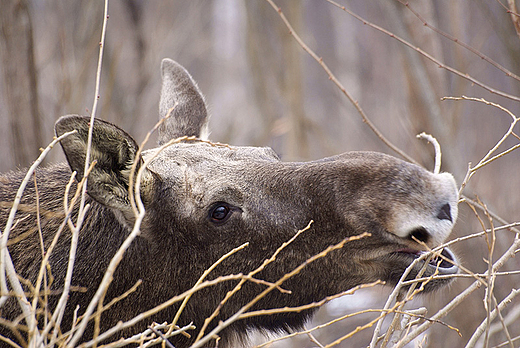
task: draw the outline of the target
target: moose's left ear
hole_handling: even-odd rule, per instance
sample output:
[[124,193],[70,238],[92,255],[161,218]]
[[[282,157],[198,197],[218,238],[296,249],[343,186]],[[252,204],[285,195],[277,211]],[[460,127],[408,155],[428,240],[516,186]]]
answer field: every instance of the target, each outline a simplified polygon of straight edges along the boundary
[[[122,211],[126,216],[132,212],[129,200],[129,178],[138,148],[137,144],[130,135],[114,125],[107,122],[96,119],[94,123],[91,151],[91,161],[98,161],[88,177],[87,190],[88,194],[99,203],[114,209]],[[77,177],[79,181],[83,178],[87,147],[90,118],[76,115],[68,115],[60,118],[55,125],[55,130],[57,137],[74,129],[78,132],[61,140],[61,144],[71,169],[77,172]],[[136,169],[136,174],[143,161],[139,157]],[[144,180],[149,180],[154,175],[143,175]],[[140,183],[144,186],[149,187],[146,183]]]
[[191,136],[200,137],[206,132],[207,122],[207,111],[204,98],[192,76],[188,73],[186,69],[176,62],[167,58],[162,60],[161,66],[162,74],[162,83],[159,110],[160,114],[160,118],[167,116],[171,108],[174,108],[170,117],[163,122],[159,128],[159,144],[161,145],[173,139],[184,136]]

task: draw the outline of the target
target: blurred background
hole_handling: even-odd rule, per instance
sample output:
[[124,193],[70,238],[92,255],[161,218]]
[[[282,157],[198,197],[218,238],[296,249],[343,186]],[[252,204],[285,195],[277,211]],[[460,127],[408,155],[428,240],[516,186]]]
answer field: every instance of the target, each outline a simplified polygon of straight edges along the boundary
[[[198,83],[206,98],[210,113],[210,140],[239,145],[271,146],[284,160],[311,160],[352,150],[373,150],[394,154],[364,123],[353,105],[329,79],[323,68],[298,45],[276,11],[266,1],[232,0],[153,0],[110,1],[110,6],[98,112],[96,116],[119,125],[140,142],[157,121],[161,58],[169,57],[184,65]],[[511,117],[496,108],[471,101],[441,101],[441,97],[466,95],[486,99],[500,104],[516,114],[520,113],[520,103],[480,87],[440,67],[417,53],[420,48],[441,62],[504,93],[520,97],[520,82],[478,55],[427,27],[409,8],[394,0],[344,0],[339,2],[363,18],[409,41],[416,49],[412,49],[325,1],[276,0],[278,5],[301,37],[324,61],[377,127],[390,141],[428,169],[433,169],[434,152],[431,145],[414,137],[424,131],[437,137],[443,149],[443,170],[452,172],[461,184],[470,162],[475,164],[499,141],[511,124]],[[94,87],[103,15],[103,2],[98,0],[59,1],[45,0],[0,0],[0,172],[27,167],[52,139],[54,122],[64,114],[90,114],[94,97]],[[520,73],[520,41],[511,16],[500,1],[416,0],[409,3],[422,19],[515,73]],[[471,198],[478,196],[490,209],[509,222],[520,221],[520,151],[514,152],[480,169],[463,190]],[[462,336],[442,325],[434,325],[421,347],[463,347],[475,329],[487,315],[483,305],[484,289],[479,289],[447,316],[445,322],[460,329]],[[365,308],[381,308],[390,290],[380,287],[328,304],[317,314],[317,323]],[[474,272],[487,271],[488,247],[484,238],[458,243],[455,247],[467,268]],[[411,307],[427,304],[430,315],[471,284],[472,280],[460,279],[449,288],[415,300]],[[372,313],[348,319],[314,333],[318,340],[326,344],[377,317]],[[482,227],[466,204],[462,203],[453,238],[481,231]],[[509,275],[497,278],[494,295],[499,301],[520,284],[519,276]],[[520,335],[519,306],[514,302],[501,314],[511,319],[507,329],[512,337]],[[372,329],[368,329],[345,341],[341,347],[365,347],[370,340]],[[498,232],[494,261],[511,243],[515,234],[507,230]],[[309,347],[317,345],[305,338],[280,342],[278,347]],[[503,329],[491,336],[490,347],[505,340]],[[61,151],[52,151],[46,163],[64,160]],[[502,270],[519,270],[520,262],[512,258]],[[513,135],[499,150],[504,150],[519,143]]]

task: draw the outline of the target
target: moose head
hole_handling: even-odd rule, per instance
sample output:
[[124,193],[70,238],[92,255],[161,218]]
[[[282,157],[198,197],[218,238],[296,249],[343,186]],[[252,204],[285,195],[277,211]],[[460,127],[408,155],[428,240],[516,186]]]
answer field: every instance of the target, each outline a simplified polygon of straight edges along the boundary
[[[101,332],[133,317],[193,287],[202,274],[227,252],[246,242],[248,246],[225,259],[208,275],[207,280],[230,274],[246,274],[257,269],[300,230],[310,226],[277,254],[276,258],[254,276],[259,282],[249,281],[219,308],[221,302],[239,281],[224,281],[195,293],[187,303],[177,325],[193,322],[196,327],[190,338],[180,335],[170,339],[176,348],[189,346],[208,317],[219,307],[218,315],[209,323],[206,332],[210,332],[219,322],[227,319],[272,284],[330,246],[355,236],[364,237],[352,240],[314,260],[280,285],[285,291],[275,288],[252,306],[251,310],[302,306],[366,283],[382,280],[390,285],[396,285],[407,268],[424,253],[442,244],[450,233],[457,218],[458,191],[453,176],[447,173],[435,174],[420,167],[381,153],[369,152],[351,152],[315,161],[294,163],[282,162],[271,148],[227,146],[200,139],[205,133],[207,114],[204,99],[193,79],[183,67],[168,58],[161,65],[163,82],[160,101],[160,116],[165,118],[159,128],[160,151],[153,149],[139,154],[136,142],[126,133],[114,125],[100,120],[94,121],[91,156],[96,162],[88,177],[87,191],[91,205],[80,233],[73,284],[87,288],[86,293],[71,293],[65,318],[72,322],[74,308],[79,305],[79,315],[85,309],[102,276],[108,262],[130,231],[136,219],[130,198],[132,165],[141,170],[140,195],[146,211],[138,236],[124,255],[106,295],[105,302],[115,298],[142,279],[142,285],[103,314],[100,322]],[[301,327],[315,310],[280,312],[236,321],[218,333],[221,337],[220,346],[229,344],[236,335],[241,336],[250,329],[277,331]],[[73,115],[60,118],[55,127],[58,136],[72,130],[78,131],[60,142],[70,166],[80,180],[84,171],[89,123],[89,118]],[[61,165],[41,170],[38,175],[41,195],[40,204],[48,209],[61,193],[52,188],[65,185],[70,175]],[[415,263],[407,277],[455,274],[458,270],[456,257],[445,247],[438,258]],[[64,275],[69,242],[62,237],[49,261],[56,280]],[[42,259],[27,260],[15,243],[10,250],[17,270],[26,278],[33,279],[35,266]],[[157,322],[171,321],[179,308],[178,302],[127,330],[123,334],[134,334],[145,329],[152,319]],[[424,292],[439,289],[450,281],[434,278],[425,283]],[[56,225],[49,224],[43,227],[45,238],[52,239]],[[25,250],[40,248],[36,237],[33,242],[24,244]],[[0,198],[12,197],[0,181]],[[172,141],[185,135],[196,138]]]

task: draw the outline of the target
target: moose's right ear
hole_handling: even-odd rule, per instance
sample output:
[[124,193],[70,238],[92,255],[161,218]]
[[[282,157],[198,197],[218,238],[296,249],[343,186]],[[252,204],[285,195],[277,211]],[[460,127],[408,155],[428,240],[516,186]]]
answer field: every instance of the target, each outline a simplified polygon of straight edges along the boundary
[[[90,196],[99,203],[104,205],[130,214],[132,210],[129,201],[129,179],[132,166],[136,158],[138,146],[131,136],[116,126],[107,122],[95,119],[91,147],[91,161],[97,161],[88,178],[87,191]],[[57,136],[73,130],[77,132],[61,140],[61,145],[72,170],[77,172],[77,177],[80,181],[83,176],[87,149],[90,118],[72,115],[62,117],[55,123],[55,131]],[[142,177],[147,181],[152,180],[153,176],[147,173]],[[136,169],[136,174],[143,162],[139,157]],[[150,187],[147,182],[141,182],[142,187]]]
[[162,60],[161,66],[162,74],[162,83],[159,108],[160,118],[167,116],[171,108],[174,108],[170,117],[163,122],[159,128],[159,144],[161,145],[173,139],[184,136],[191,136],[200,137],[205,131],[207,124],[207,111],[204,98],[196,83],[186,69],[176,62],[167,58]]

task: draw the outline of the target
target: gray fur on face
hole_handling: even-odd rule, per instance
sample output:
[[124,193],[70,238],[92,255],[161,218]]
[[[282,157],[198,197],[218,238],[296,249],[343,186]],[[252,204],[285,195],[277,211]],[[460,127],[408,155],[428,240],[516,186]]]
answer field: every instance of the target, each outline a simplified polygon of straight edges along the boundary
[[[343,247],[312,263],[282,285],[290,294],[274,290],[255,305],[252,310],[302,306],[365,283],[380,280],[395,285],[407,267],[425,250],[436,247],[448,237],[456,220],[458,197],[455,181],[449,173],[433,174],[417,166],[380,153],[368,152],[352,152],[312,162],[298,163],[282,162],[270,148],[224,146],[201,141],[186,141],[168,146],[155,156],[156,149],[137,155],[137,144],[127,133],[105,121],[95,120],[91,159],[98,161],[88,179],[89,209],[80,232],[76,263],[72,284],[85,290],[71,293],[61,331],[70,329],[75,308],[79,306],[79,314],[83,313],[99,284],[110,260],[128,234],[135,220],[129,201],[130,169],[135,160],[138,169],[153,156],[145,171],[141,185],[141,194],[146,210],[140,234],[125,254],[105,297],[106,304],[132,287],[139,280],[143,280],[138,289],[103,314],[100,324],[102,332],[147,310],[191,288],[206,269],[228,251],[248,241],[249,246],[224,261],[210,275],[208,280],[224,275],[250,272],[258,267],[298,231],[314,221],[310,228],[288,246],[256,277],[269,282],[275,282],[311,257],[349,237],[368,232],[371,236],[348,243]],[[62,205],[64,190],[72,169],[82,175],[85,158],[89,118],[72,115],[60,118],[56,124],[57,136],[74,129],[79,131],[60,142],[69,163],[41,169],[36,173],[44,244],[48,248],[64,216]],[[208,121],[204,99],[190,75],[177,63],[167,59],[162,62],[163,85],[159,113],[164,117],[175,104],[173,115],[160,126],[159,142],[163,144],[180,136],[199,136]],[[41,248],[36,226],[36,189],[32,182],[26,190],[18,215],[20,219],[11,234],[10,254],[20,275],[34,283],[41,264]],[[189,346],[206,319],[237,282],[224,282],[193,294],[177,325],[194,323],[197,328],[190,339],[180,335],[170,339],[176,348]],[[314,311],[308,311],[254,317],[236,322],[221,333],[220,347],[229,345],[233,337],[243,335],[250,329],[279,331],[300,328]],[[62,290],[71,237],[65,234],[60,237],[49,261],[54,280],[50,287],[57,295]],[[221,320],[225,320],[265,289],[265,285],[248,282],[220,310],[220,314],[209,324],[208,333]],[[0,175],[0,226],[4,226],[17,188],[23,177],[22,171]],[[142,332],[152,322],[172,321],[178,308],[176,304],[119,333],[127,336]],[[457,273],[455,255],[446,249],[443,253],[450,261],[426,264],[425,276]],[[19,313],[15,299],[10,299],[2,309],[2,318],[13,320]],[[441,288],[450,280],[433,278],[425,287],[425,292]],[[48,301],[49,308],[53,309],[59,296],[51,295]],[[424,263],[418,263],[408,278],[415,277]],[[94,330],[90,325],[83,340],[91,339]],[[16,340],[5,328],[1,333]]]

